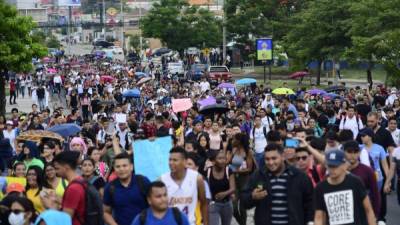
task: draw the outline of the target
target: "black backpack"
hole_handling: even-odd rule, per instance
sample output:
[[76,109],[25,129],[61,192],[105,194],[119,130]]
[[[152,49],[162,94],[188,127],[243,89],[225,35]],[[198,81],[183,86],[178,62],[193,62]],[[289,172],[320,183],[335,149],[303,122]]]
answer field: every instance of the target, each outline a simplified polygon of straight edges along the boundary
[[[175,221],[177,224],[178,225],[182,225],[182,218],[181,213],[179,209],[175,207],[173,207],[172,210]],[[146,209],[141,212],[139,217],[140,225],[146,225],[147,213],[147,209]]]
[[82,180],[75,180],[71,183],[76,183],[81,185],[84,188],[85,192],[85,211],[84,218],[80,218],[78,214],[77,213],[77,217],[78,221],[82,224],[89,225],[104,225],[103,214],[103,204],[98,191],[97,190],[93,185],[86,181]]

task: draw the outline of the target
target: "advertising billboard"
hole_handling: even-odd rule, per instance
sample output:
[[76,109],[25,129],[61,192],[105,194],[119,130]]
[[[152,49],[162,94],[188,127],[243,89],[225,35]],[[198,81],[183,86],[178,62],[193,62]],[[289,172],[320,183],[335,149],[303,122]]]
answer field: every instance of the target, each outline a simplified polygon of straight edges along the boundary
[[273,46],[272,39],[268,38],[265,38],[261,39],[257,39],[256,42],[257,60],[263,61],[272,60],[272,54]]
[[81,0],[58,0],[58,6],[81,6]]

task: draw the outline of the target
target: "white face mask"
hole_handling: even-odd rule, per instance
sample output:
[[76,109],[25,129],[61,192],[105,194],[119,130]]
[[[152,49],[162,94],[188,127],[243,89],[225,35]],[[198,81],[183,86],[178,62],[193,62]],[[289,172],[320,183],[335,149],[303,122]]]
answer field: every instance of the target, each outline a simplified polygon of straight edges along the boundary
[[18,214],[16,214],[12,212],[9,216],[8,219],[9,223],[12,225],[23,225],[25,221],[24,216],[25,214],[22,212]]

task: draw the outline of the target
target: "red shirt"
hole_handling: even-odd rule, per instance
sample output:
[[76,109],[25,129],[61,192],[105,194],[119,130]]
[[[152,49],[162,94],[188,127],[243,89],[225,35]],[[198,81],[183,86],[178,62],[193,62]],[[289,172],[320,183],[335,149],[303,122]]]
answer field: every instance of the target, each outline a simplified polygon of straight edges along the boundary
[[10,91],[15,91],[16,89],[16,85],[14,81],[11,81],[10,84]]
[[[72,219],[73,225],[84,225],[79,221],[83,222],[85,213],[85,191],[84,187],[80,184],[72,181],[67,187],[64,193],[62,204],[62,209],[68,208],[69,209],[73,209],[74,211],[74,215]],[[81,177],[74,179],[76,180],[78,179],[83,180]]]
[[144,122],[142,126],[143,131],[146,137],[147,138],[151,137],[155,137],[156,135],[157,128],[156,127],[154,124],[150,124],[146,122]]

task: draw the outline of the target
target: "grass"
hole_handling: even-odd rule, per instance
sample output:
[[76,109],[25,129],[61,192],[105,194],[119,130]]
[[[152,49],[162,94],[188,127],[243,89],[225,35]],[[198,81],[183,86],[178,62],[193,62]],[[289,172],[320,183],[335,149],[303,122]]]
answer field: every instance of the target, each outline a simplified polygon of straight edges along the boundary
[[[360,69],[345,69],[341,70],[342,79],[367,80],[366,76],[366,70]],[[374,69],[373,68],[372,73],[373,80],[384,81],[386,77],[386,72],[382,69]],[[288,75],[292,73],[293,72],[289,71],[286,67],[272,67],[272,74],[279,75]],[[253,74],[262,75],[264,72],[263,67],[261,66],[258,66],[254,67],[254,72],[253,72],[249,74]],[[332,78],[331,73],[332,75],[332,71],[323,71],[322,70],[321,79],[325,79],[326,77],[327,72],[329,76],[331,78]],[[232,74],[239,74],[243,72],[237,67],[231,69]],[[266,72],[268,75],[268,68],[266,68]]]

